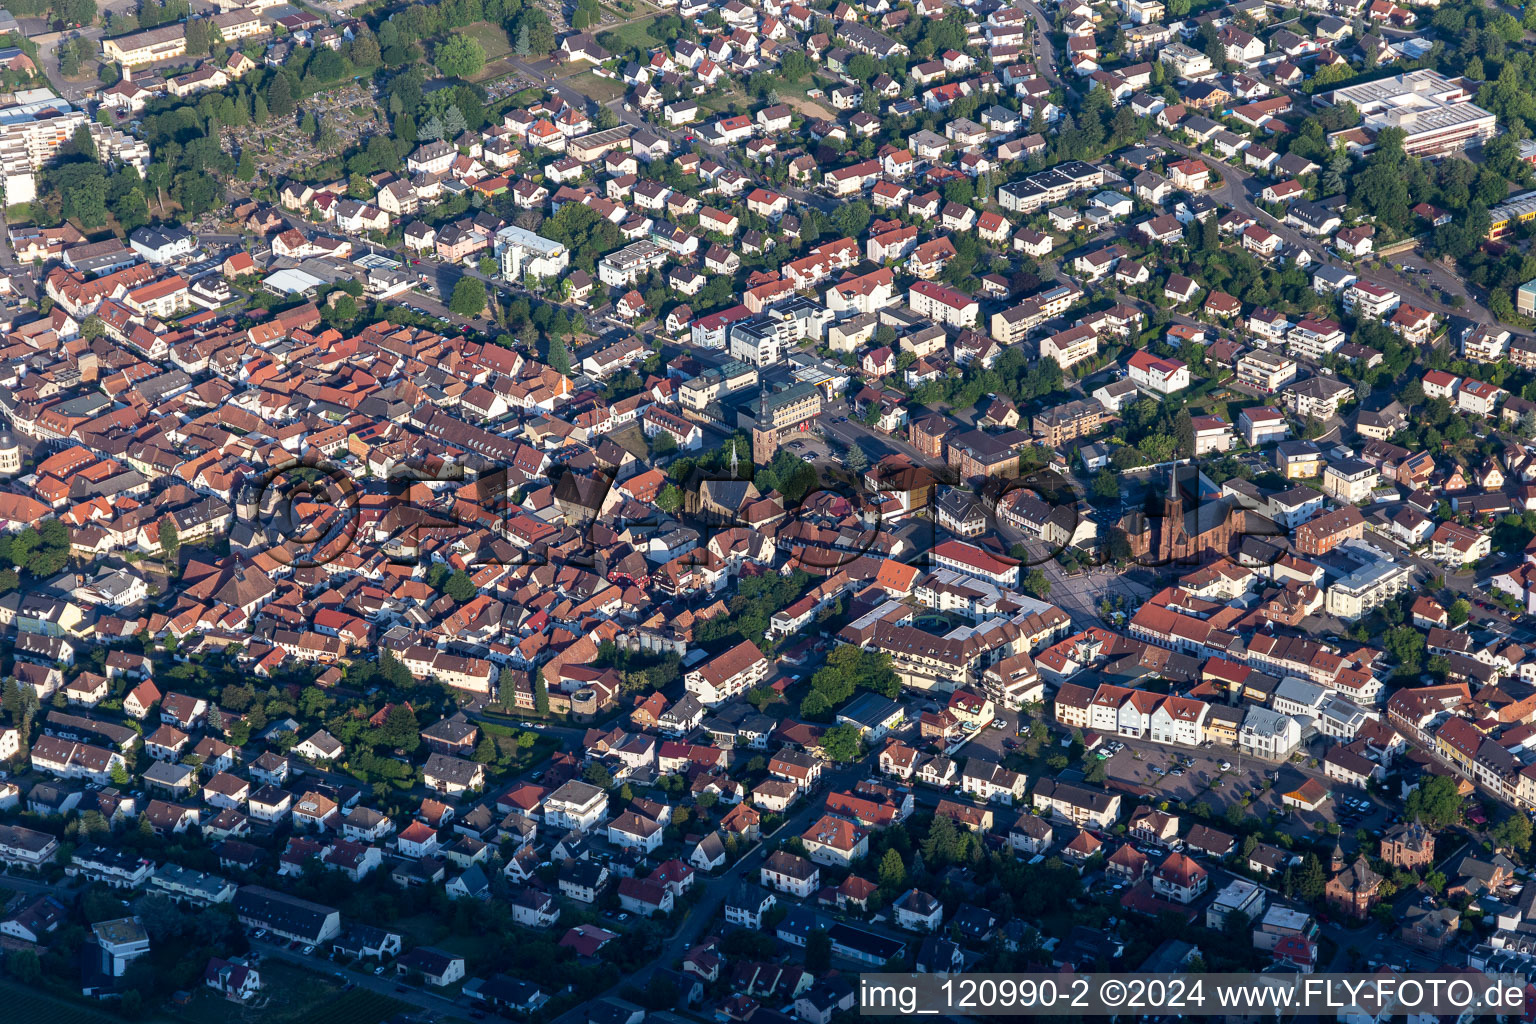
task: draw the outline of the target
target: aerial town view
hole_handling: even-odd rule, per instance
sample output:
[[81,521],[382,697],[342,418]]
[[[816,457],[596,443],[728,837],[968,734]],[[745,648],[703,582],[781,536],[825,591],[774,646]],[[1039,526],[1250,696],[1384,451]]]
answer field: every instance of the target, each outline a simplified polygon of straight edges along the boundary
[[[1536,976],[1536,6],[1476,0],[6,0],[0,21],[0,1014],[3,1024],[848,1024],[868,977]],[[1357,1006],[1316,1020],[1385,1024]]]

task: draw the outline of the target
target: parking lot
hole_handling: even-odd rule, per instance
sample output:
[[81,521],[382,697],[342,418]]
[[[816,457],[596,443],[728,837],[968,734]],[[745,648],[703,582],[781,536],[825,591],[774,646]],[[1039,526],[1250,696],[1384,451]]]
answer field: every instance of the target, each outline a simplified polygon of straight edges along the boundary
[[784,448],[792,452],[808,463],[813,463],[831,458],[831,449],[825,440],[814,434],[806,433],[784,444]]
[[[1110,780],[1155,796],[1192,805],[1203,801],[1219,819],[1230,805],[1247,798],[1246,814],[1257,819],[1277,815],[1275,826],[1296,837],[1316,836],[1318,822],[1325,831],[1330,824],[1338,824],[1346,851],[1353,848],[1356,829],[1379,834],[1393,819],[1387,807],[1362,790],[1322,779],[1321,772],[1297,763],[1274,764],[1239,755],[1237,751],[1222,747],[1178,748],[1141,741],[1114,740],[1118,748],[1105,762]],[[1313,812],[1285,806],[1281,795],[1297,788],[1308,777],[1319,778],[1333,796]]]

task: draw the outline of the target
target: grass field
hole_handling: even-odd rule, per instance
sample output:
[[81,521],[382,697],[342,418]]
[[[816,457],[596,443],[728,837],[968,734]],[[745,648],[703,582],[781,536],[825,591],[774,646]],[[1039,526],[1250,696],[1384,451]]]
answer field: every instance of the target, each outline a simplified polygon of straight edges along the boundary
[[825,95],[820,100],[809,98],[808,93],[814,89],[826,90],[834,80],[829,78],[825,79],[819,74],[814,74],[802,80],[777,83],[774,88],[782,101],[807,116],[829,118],[834,116],[827,106]]
[[409,1004],[381,994],[361,989],[353,989],[299,1019],[299,1024],[376,1024],[400,1012],[411,1008]]
[[614,45],[608,46],[610,50],[621,51],[633,48],[648,50],[658,45],[657,41],[647,34],[647,29],[656,20],[654,15],[612,28],[600,30],[597,34],[603,39],[612,38]]
[[486,63],[479,73],[472,76],[469,80],[475,82],[484,82],[502,77],[515,70],[510,59],[513,55],[513,43],[501,27],[481,20],[460,30],[479,42],[486,55]]
[[[173,1010],[177,1016],[190,1024],[286,1024],[326,1019],[323,1014],[334,1002],[353,993],[342,993],[342,985],[333,979],[273,958],[259,965],[263,986],[260,994],[247,1005],[232,1003],[210,989],[196,989],[187,1005]],[[369,1020],[365,1024],[376,1024],[380,1017]]]
[[0,997],[6,1008],[3,1016],[6,1021],[27,1022],[47,1022],[51,1024],[120,1024],[120,1019],[84,1006],[79,1005],[30,989],[8,983],[0,983]]
[[588,70],[569,78],[571,85],[598,102],[604,104],[623,95],[627,89],[622,81],[601,77]]
[[497,60],[512,53],[513,47],[502,27],[484,21],[476,22],[456,31],[470,36],[479,42],[486,55],[487,63]]

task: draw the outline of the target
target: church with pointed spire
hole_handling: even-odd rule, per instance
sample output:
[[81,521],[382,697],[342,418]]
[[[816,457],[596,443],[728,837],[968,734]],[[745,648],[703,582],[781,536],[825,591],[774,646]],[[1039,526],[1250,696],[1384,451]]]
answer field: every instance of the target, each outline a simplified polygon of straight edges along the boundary
[[1121,523],[1133,555],[1138,558],[1155,558],[1154,564],[1200,564],[1231,552],[1234,544],[1246,533],[1248,512],[1234,499],[1223,494],[1195,466],[1174,466],[1169,469],[1161,502],[1161,514],[1156,516],[1138,512],[1128,515]]

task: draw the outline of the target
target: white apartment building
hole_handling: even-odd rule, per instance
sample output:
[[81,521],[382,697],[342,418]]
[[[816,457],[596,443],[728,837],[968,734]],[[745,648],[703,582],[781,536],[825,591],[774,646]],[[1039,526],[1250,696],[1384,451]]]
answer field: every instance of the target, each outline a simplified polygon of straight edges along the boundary
[[516,226],[506,226],[495,234],[495,249],[502,277],[509,282],[519,283],[529,276],[539,279],[553,278],[561,274],[569,265],[569,252],[563,244]]
[[1248,709],[1239,732],[1239,745],[1245,753],[1269,760],[1281,760],[1287,758],[1301,742],[1301,729],[1299,723],[1292,717],[1267,708],[1253,706]]
[[1355,621],[1388,602],[1407,589],[1412,582],[1406,566],[1386,561],[1374,561],[1358,568],[1329,587],[1325,595],[1326,609],[1328,613],[1346,621]]
[[606,820],[608,805],[608,797],[606,791],[583,781],[573,780],[565,783],[545,798],[543,809],[545,824],[564,830],[590,831]]
[[1236,375],[1238,384],[1262,394],[1273,394],[1294,381],[1298,374],[1298,365],[1295,360],[1275,352],[1257,349],[1243,355],[1236,364]]
[[598,276],[602,284],[609,287],[631,287],[651,270],[664,265],[668,257],[667,251],[653,242],[639,240],[605,257],[598,265]]
[[1498,132],[1495,115],[1471,102],[1472,94],[1460,80],[1452,80],[1431,69],[1427,68],[1317,94],[1313,102],[1320,106],[1340,106],[1352,103],[1362,115],[1364,127],[1375,133],[1389,127],[1401,128],[1405,134],[1403,149],[1409,156],[1434,157],[1448,155],[1493,138]]
[[685,689],[705,705],[712,707],[746,692],[766,679],[771,669],[771,664],[756,645],[746,640],[685,674]]

